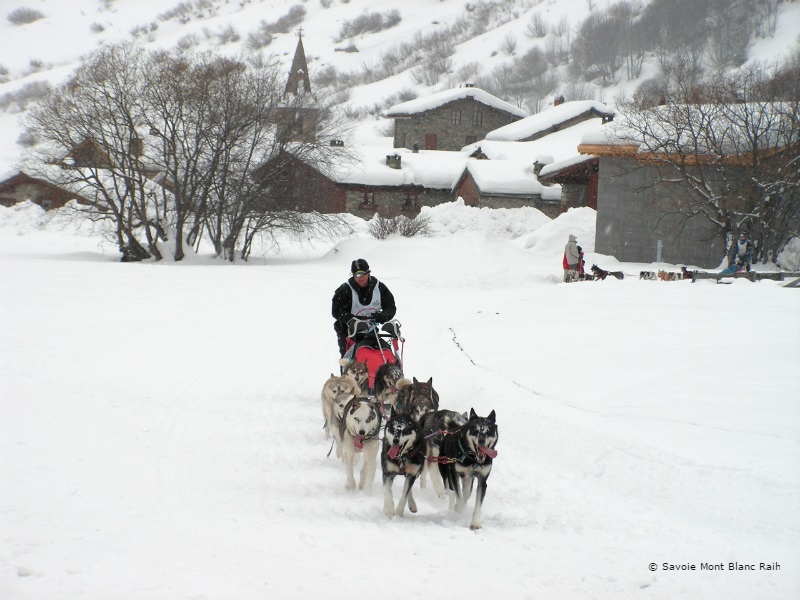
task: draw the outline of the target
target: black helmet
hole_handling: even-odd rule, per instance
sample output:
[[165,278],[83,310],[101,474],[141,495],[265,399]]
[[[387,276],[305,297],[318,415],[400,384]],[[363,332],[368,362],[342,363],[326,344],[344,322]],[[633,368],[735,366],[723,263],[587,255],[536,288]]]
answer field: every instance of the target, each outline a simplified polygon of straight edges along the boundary
[[351,265],[351,273],[355,273],[358,271],[362,271],[369,272],[370,270],[368,263],[365,259],[360,258],[353,261]]

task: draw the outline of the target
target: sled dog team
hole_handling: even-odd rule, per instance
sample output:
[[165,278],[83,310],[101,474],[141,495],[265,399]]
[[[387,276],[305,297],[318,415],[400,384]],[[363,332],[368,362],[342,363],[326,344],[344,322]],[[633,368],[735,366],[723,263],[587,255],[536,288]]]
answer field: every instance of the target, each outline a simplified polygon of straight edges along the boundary
[[[367,372],[363,363],[342,358],[343,373],[339,376],[332,374],[323,387],[321,395],[325,435],[334,441],[337,457],[344,463],[347,489],[353,491],[356,486],[354,470],[360,455],[362,464],[357,488],[370,492],[380,456],[384,497],[384,512],[390,519],[396,514],[403,517],[406,505],[413,514],[418,511],[412,492],[414,484],[419,478],[421,488],[426,487],[426,474],[430,479],[439,498],[449,497],[451,510],[462,513],[478,481],[470,529],[481,528],[481,510],[493,461],[497,454],[498,429],[494,409],[487,417],[479,417],[472,408],[468,414],[439,409],[439,397],[430,378],[427,382],[406,379],[399,365],[390,363],[381,366],[375,375],[374,398],[363,394]],[[395,504],[391,486],[398,475],[404,479],[399,501]]]

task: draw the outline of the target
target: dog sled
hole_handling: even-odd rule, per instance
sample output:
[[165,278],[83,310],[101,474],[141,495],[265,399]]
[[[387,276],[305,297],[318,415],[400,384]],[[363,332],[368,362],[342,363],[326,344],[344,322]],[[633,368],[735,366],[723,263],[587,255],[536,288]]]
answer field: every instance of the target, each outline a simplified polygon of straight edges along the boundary
[[399,321],[393,319],[384,323],[379,323],[368,317],[357,317],[350,320],[348,324],[348,333],[344,358],[366,364],[368,373],[368,384],[370,396],[375,385],[375,377],[378,370],[383,364],[396,364],[402,368],[402,358],[404,342],[400,332],[401,325]]

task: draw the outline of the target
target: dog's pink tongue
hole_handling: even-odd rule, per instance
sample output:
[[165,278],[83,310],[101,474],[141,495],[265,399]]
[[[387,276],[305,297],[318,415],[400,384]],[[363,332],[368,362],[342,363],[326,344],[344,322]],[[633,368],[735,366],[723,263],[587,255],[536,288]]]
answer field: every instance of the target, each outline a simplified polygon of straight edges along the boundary
[[397,457],[400,451],[400,446],[396,444],[389,449],[388,454],[389,458],[393,460]]
[[492,448],[484,447],[486,446],[482,446],[478,448],[482,453],[487,455],[488,456],[493,459],[497,456],[497,451]]
[[365,436],[361,435],[356,435],[354,441],[354,445],[359,449],[363,449],[364,445],[364,440]]

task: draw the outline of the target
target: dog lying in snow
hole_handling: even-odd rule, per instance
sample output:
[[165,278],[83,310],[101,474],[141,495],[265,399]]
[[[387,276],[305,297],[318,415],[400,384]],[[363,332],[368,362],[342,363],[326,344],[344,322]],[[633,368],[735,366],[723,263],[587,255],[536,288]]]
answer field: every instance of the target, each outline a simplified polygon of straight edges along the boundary
[[595,279],[599,280],[603,280],[610,276],[614,277],[619,280],[624,279],[624,274],[620,271],[607,271],[592,264],[591,270],[594,275]]

